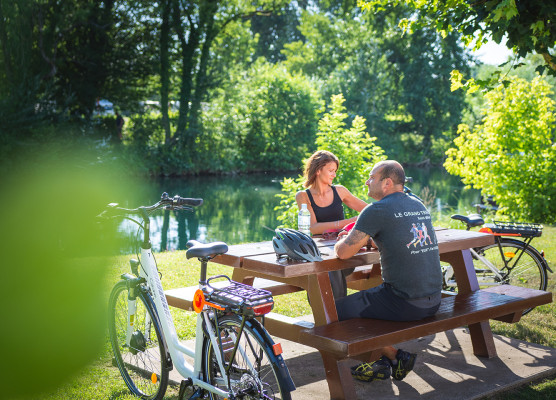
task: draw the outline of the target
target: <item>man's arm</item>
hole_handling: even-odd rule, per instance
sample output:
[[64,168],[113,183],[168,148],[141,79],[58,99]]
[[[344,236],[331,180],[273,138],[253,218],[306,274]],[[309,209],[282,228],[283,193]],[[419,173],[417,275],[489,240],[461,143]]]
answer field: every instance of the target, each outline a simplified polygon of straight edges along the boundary
[[365,247],[370,237],[369,235],[356,229],[352,229],[349,233],[344,239],[337,242],[335,246],[335,256],[341,259],[346,259],[351,257],[357,253],[362,247]]

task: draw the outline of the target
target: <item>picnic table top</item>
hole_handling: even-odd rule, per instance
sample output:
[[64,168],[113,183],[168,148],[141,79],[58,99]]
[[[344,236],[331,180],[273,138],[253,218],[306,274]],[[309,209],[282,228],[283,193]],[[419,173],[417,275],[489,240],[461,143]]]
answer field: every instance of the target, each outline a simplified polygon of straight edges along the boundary
[[[248,243],[230,246],[227,253],[214,258],[213,262],[239,268],[260,272],[270,276],[285,277],[303,276],[330,271],[380,263],[380,256],[377,249],[363,249],[350,259],[340,260],[334,256],[334,248],[335,240],[326,240],[321,237],[313,237],[321,253],[323,261],[317,262],[306,262],[283,259],[277,260],[271,241]],[[475,247],[479,247],[494,243],[494,237],[488,234],[470,231],[437,227],[435,230],[440,254],[463,250]]]

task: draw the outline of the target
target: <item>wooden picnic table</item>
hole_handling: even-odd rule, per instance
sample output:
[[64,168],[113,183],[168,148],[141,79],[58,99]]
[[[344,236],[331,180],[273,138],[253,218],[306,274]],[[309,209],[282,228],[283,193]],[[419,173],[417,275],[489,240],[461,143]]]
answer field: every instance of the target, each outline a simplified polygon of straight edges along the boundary
[[[380,270],[380,257],[377,249],[362,250],[350,259],[342,260],[334,256],[335,240],[325,240],[319,236],[314,238],[324,260],[320,262],[299,262],[283,259],[277,260],[271,241],[244,244],[231,246],[226,254],[216,257],[213,262],[234,267],[233,280],[253,285],[254,278],[261,278],[283,283],[272,290],[274,294],[283,294],[302,289],[307,291],[314,317],[315,326],[325,325],[338,320],[328,273],[330,271],[351,268],[356,268],[355,273],[348,277],[348,287],[360,290],[376,286],[382,282]],[[494,244],[494,236],[477,232],[442,228],[435,228],[441,260],[452,265],[458,284],[459,293],[465,293],[479,288],[469,249]]]
[[[354,272],[347,277],[348,287],[361,290],[379,285],[382,281],[380,270],[380,256],[376,249],[363,249],[350,259],[342,260],[334,256],[334,240],[325,240],[319,237],[313,238],[321,251],[323,262],[300,262],[283,259],[277,260],[271,241],[243,244],[230,246],[227,253],[213,258],[213,262],[233,267],[233,280],[269,290],[276,296],[306,289],[313,313],[314,323],[273,313],[265,316],[265,327],[272,335],[316,348],[321,352],[332,399],[356,399],[353,381],[344,361],[351,358],[368,361],[377,358],[381,347],[468,324],[474,354],[479,356],[496,357],[496,350],[488,319],[499,319],[509,323],[518,321],[524,308],[552,301],[549,293],[503,285],[490,289],[480,290],[469,249],[494,244],[494,236],[477,232],[442,228],[435,228],[441,261],[451,264],[458,284],[458,295],[443,301],[438,316],[424,322],[398,323],[388,321],[357,319],[338,322],[338,318],[328,272],[355,267]],[[170,290],[166,292],[168,303],[173,306],[188,309],[195,287]]]

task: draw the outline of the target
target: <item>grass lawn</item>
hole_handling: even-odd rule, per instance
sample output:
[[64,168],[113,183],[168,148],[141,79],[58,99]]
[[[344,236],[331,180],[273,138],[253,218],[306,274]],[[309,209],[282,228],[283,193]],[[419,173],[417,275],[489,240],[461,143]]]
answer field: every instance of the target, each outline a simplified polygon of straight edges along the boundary
[[[93,364],[75,374],[67,384],[53,392],[44,395],[37,400],[94,400],[107,399],[114,400],[135,399],[129,393],[117,369],[112,366],[110,345],[107,339],[101,353]],[[535,309],[515,325],[492,321],[491,326],[494,333],[545,346],[556,348],[556,304],[552,303]],[[198,279],[199,269],[197,260],[186,261],[183,251],[157,254],[157,260],[162,276],[163,285],[166,289],[194,285]],[[497,396],[492,399],[518,399],[535,400],[556,399],[556,376],[555,376]],[[276,297],[275,311],[290,316],[304,315],[311,312],[304,291],[289,295]],[[556,272],[556,227],[545,227],[543,236],[534,240],[533,244],[537,249],[545,251],[545,256],[552,270]],[[172,308],[173,317],[179,334],[182,339],[192,338],[195,321],[193,314],[180,311]],[[115,257],[113,269],[107,279],[111,285],[117,281],[121,273],[128,271],[128,256]],[[226,273],[231,274],[230,268],[211,265],[208,274]],[[556,294],[556,273],[548,273],[549,291]],[[170,387],[164,399],[178,399],[177,388]]]

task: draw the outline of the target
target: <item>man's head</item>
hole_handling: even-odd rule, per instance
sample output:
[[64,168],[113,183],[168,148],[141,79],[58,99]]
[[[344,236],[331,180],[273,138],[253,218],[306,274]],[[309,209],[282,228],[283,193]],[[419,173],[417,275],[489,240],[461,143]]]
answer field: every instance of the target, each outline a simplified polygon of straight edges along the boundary
[[379,200],[392,193],[399,192],[403,192],[405,180],[405,173],[403,167],[397,162],[393,160],[387,160],[376,163],[370,173],[369,178],[365,183],[369,188],[368,195],[374,199]]

